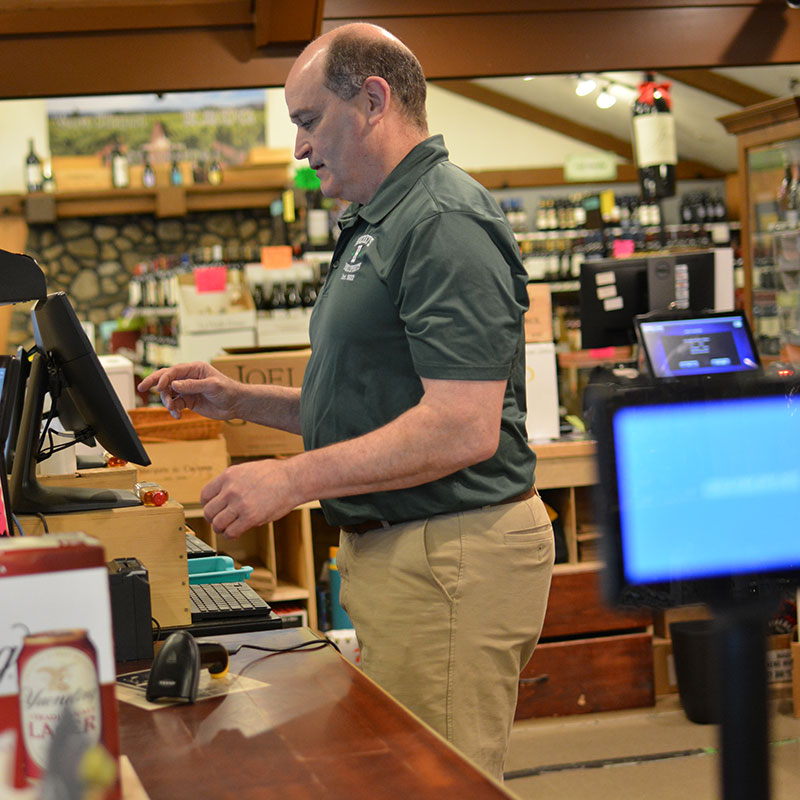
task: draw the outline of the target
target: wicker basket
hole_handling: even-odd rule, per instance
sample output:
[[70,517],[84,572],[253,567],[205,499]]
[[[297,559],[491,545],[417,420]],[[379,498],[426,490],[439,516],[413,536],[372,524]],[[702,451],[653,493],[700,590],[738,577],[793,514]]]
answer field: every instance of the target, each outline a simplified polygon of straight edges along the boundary
[[175,419],[165,407],[154,407],[131,408],[128,412],[134,427],[141,440],[151,442],[177,440],[191,440],[215,438],[222,432],[222,422],[218,420],[212,420],[189,410],[182,411],[180,419]]

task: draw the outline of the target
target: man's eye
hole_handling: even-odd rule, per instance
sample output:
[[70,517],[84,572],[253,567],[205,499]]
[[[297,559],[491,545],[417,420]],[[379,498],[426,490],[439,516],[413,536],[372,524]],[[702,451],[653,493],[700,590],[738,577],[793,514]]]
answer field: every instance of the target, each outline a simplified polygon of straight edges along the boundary
[[312,125],[314,120],[308,120],[302,121],[298,124],[300,128],[306,130],[310,129],[311,125]]

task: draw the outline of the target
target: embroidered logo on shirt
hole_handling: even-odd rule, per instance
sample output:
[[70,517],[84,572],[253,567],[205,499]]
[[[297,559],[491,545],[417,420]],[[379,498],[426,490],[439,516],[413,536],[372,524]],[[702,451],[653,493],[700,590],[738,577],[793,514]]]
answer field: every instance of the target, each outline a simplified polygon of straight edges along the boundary
[[374,237],[365,233],[357,239],[355,244],[355,248],[343,268],[343,272],[341,276],[341,280],[353,281],[357,272],[361,269],[362,262],[357,260],[360,255],[362,250],[370,245],[374,241]]

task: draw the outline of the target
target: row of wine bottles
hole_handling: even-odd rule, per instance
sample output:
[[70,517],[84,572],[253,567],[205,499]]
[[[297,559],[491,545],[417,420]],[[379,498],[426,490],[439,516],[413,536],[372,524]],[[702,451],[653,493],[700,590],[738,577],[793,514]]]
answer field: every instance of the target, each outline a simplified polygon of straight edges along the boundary
[[[25,161],[25,184],[28,192],[51,192],[56,190],[56,179],[49,161],[44,162],[37,153],[33,139],[29,139],[27,155]],[[115,139],[108,155],[111,183],[114,188],[128,188],[131,184],[131,158],[118,139]],[[194,184],[203,184],[218,185],[222,183],[223,171],[217,152],[205,154],[193,162],[191,169],[191,179]],[[136,156],[136,162],[141,164],[141,185],[150,188],[158,183],[157,173],[152,164],[148,152],[144,150]],[[177,151],[172,154],[168,177],[170,185],[182,185],[185,179],[184,172]]]
[[638,195],[619,195],[610,190],[597,193],[573,193],[565,197],[544,197],[540,200],[536,214],[536,230],[541,231],[595,229],[610,226],[638,225],[644,227],[661,225],[660,206],[654,201],[643,201]]

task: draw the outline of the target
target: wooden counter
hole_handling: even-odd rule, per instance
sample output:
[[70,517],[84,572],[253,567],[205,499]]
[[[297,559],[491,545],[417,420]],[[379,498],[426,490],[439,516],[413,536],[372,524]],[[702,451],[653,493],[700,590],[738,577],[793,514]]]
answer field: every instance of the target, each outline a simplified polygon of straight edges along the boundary
[[[509,799],[512,795],[462,757],[454,749],[329,646],[312,652],[301,651],[271,655],[246,648],[231,657],[231,670],[263,685],[202,702],[147,711],[125,702],[119,702],[121,752],[127,757],[150,800],[177,800],[200,797],[227,800],[279,798],[302,798],[394,800],[405,797],[421,800],[461,797],[473,800]],[[307,628],[215,638],[227,645],[244,642],[284,648],[315,637]]]
[[597,482],[597,474],[595,460],[596,446],[594,440],[560,440],[546,443],[533,443],[531,446],[537,456],[536,473],[536,486],[540,489],[574,486],[590,486]]

